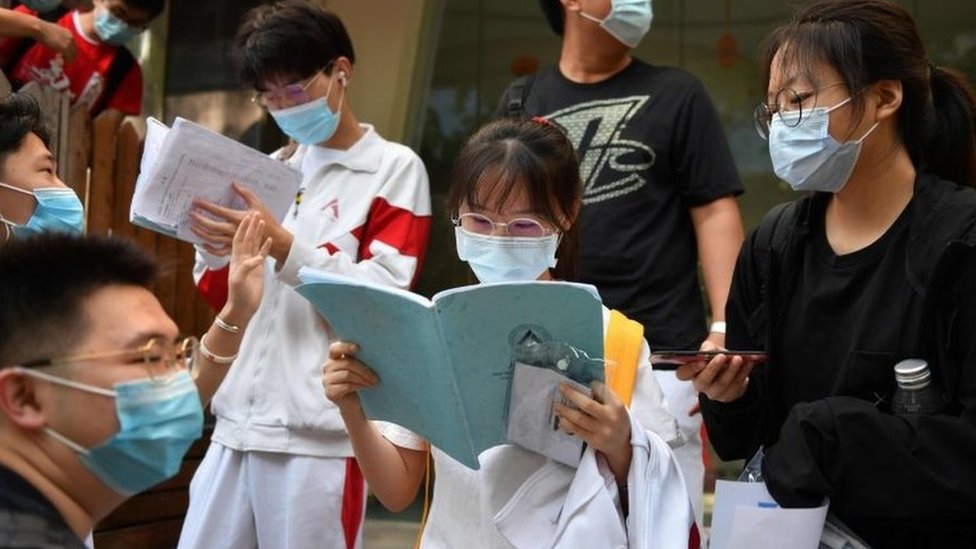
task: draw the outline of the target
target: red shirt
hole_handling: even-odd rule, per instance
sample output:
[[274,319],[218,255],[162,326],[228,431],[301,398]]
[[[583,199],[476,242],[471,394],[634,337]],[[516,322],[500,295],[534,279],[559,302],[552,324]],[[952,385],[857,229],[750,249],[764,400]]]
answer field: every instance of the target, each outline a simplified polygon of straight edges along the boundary
[[[72,11],[60,18],[56,23],[72,32],[77,49],[77,56],[69,63],[65,64],[60,55],[38,43],[33,44],[18,60],[8,75],[13,80],[24,83],[34,81],[69,94],[72,104],[85,104],[95,116],[104,109],[117,109],[128,115],[140,115],[142,99],[142,74],[138,63],[133,63],[111,96],[103,99],[108,74],[113,61],[122,47],[95,41],[84,34],[78,21],[78,11]],[[0,42],[0,58],[10,59],[22,49],[23,39],[8,39]],[[20,5],[16,10],[31,15],[36,14]]]

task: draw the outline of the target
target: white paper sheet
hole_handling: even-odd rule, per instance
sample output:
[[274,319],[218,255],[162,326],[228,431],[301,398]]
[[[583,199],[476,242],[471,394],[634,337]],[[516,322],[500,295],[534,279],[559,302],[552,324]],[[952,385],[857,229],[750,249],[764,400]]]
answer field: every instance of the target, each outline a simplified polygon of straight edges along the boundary
[[741,482],[720,480],[716,482],[715,503],[711,528],[710,549],[760,549],[789,547],[793,549],[817,549],[828,508],[826,504],[820,507],[805,509],[780,509],[762,482]]
[[509,441],[574,468],[578,466],[584,445],[580,438],[557,428],[557,419],[553,410],[554,400],[570,405],[558,392],[558,384],[568,383],[576,387],[585,394],[589,394],[590,389],[552,370],[516,362],[514,369],[510,400],[507,434]]
[[190,230],[190,212],[194,198],[200,198],[229,208],[242,209],[246,206],[231,186],[235,181],[253,191],[280,222],[294,200],[301,182],[300,172],[260,152],[187,120],[178,117],[171,130],[157,120],[149,118],[140,174],[130,208],[130,222],[193,243],[202,242]]

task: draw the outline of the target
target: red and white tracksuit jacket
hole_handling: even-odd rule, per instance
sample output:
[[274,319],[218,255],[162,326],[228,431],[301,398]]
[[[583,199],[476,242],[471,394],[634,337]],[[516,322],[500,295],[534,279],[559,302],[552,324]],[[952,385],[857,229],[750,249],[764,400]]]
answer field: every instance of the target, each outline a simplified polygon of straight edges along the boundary
[[[270,259],[263,299],[245,334],[238,357],[213,399],[212,409],[217,418],[213,440],[231,449],[267,451],[325,457],[353,456],[338,409],[323,396],[321,367],[327,358],[331,332],[327,322],[293,288],[300,283],[296,274],[304,265],[408,289],[417,277],[426,248],[431,224],[430,192],[427,174],[419,157],[407,147],[384,140],[371,126],[364,125],[365,135],[347,151],[301,146],[286,162],[303,172],[302,190],[281,224],[295,235],[293,245],[284,263]],[[194,277],[204,298],[216,308],[223,306],[227,292],[227,260],[198,251]]]

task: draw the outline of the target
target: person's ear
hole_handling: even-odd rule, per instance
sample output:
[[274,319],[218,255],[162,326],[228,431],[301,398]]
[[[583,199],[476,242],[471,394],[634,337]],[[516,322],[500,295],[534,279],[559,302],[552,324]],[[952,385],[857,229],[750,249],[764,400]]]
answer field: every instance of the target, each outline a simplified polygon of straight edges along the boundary
[[577,198],[573,205],[571,207],[566,213],[566,217],[560,221],[560,225],[566,228],[567,232],[577,222],[581,208],[581,198]]
[[891,79],[887,80],[881,80],[873,84],[875,88],[874,96],[871,100],[875,101],[876,113],[876,117],[879,121],[892,116],[898,111],[902,104],[903,98],[903,86],[900,80]]
[[347,87],[352,74],[352,63],[346,56],[339,56],[335,61],[333,70],[340,84]]
[[582,8],[580,4],[579,0],[560,0],[564,8],[567,12],[572,11],[577,11],[575,12],[581,11]]
[[35,430],[43,428],[46,423],[46,418],[37,395],[37,384],[35,379],[11,368],[0,369],[0,413],[6,416],[7,421],[24,430]]

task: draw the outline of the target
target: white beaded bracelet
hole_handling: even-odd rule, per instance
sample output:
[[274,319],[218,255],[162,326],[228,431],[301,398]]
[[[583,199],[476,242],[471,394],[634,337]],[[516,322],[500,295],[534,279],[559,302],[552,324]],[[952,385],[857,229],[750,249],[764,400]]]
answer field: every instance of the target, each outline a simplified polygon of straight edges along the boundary
[[710,333],[726,334],[727,325],[725,321],[716,321],[711,324],[710,329]]
[[238,334],[242,329],[238,326],[230,324],[225,321],[218,315],[214,317],[214,324],[219,328],[223,330],[232,334]]
[[206,333],[204,336],[200,338],[198,349],[201,354],[202,355],[209,360],[217,364],[226,365],[233,363],[237,357],[238,353],[228,356],[217,355],[210,351],[205,344]]

